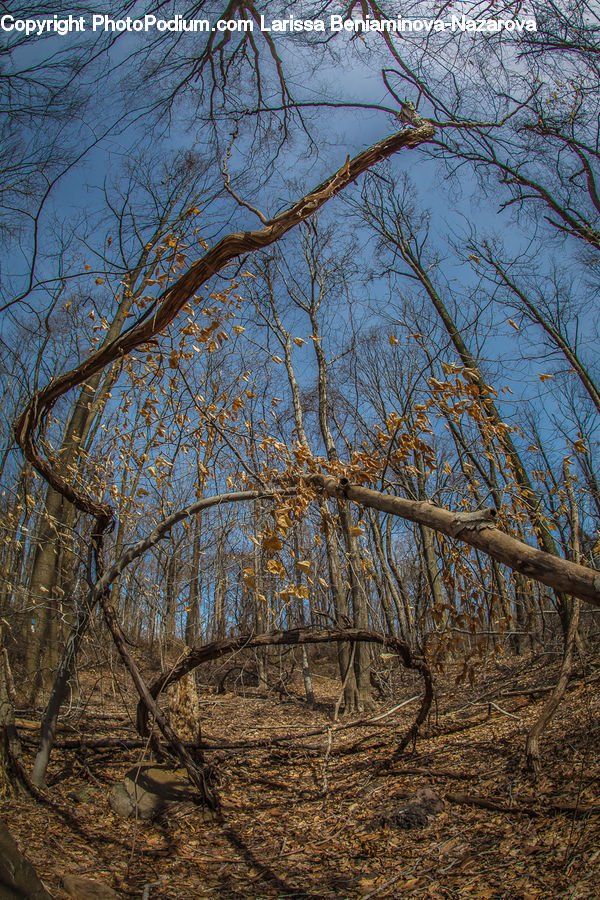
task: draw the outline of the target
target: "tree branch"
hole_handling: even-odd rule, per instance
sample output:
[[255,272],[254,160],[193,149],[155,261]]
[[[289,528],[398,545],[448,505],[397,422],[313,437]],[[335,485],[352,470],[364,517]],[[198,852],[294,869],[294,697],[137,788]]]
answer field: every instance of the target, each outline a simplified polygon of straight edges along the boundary
[[341,498],[345,497],[364,507],[371,507],[429,527],[443,534],[463,541],[479,549],[499,562],[550,587],[570,593],[595,606],[600,607],[600,572],[535,548],[501,531],[492,525],[493,510],[481,510],[474,513],[454,512],[425,501],[413,501],[369,489],[329,475],[314,474],[306,479],[308,484],[321,489],[330,496]]

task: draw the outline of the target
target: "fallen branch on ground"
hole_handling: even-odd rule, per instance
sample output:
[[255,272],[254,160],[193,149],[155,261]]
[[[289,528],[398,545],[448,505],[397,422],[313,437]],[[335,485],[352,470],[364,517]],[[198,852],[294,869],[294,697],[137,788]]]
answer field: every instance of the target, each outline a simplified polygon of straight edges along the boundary
[[582,805],[575,803],[551,803],[542,808],[518,805],[511,806],[500,802],[469,794],[457,793],[447,793],[444,798],[450,803],[461,805],[475,806],[497,812],[521,815],[527,815],[537,818],[552,814],[566,814],[581,817],[592,814],[600,814],[600,805]]
[[[406,668],[418,671],[424,682],[424,692],[420,707],[414,722],[398,743],[396,754],[400,754],[407,745],[416,738],[420,727],[427,715],[433,698],[433,688],[430,670],[424,660],[414,655],[409,646],[398,639],[367,630],[333,628],[317,630],[299,628],[286,631],[275,631],[258,635],[246,635],[191,647],[174,667],[160,675],[149,687],[150,694],[155,700],[162,691],[201,664],[235,651],[265,646],[351,642],[369,642],[382,645],[394,651]],[[148,706],[140,701],[137,713],[138,732],[144,737],[148,732]]]

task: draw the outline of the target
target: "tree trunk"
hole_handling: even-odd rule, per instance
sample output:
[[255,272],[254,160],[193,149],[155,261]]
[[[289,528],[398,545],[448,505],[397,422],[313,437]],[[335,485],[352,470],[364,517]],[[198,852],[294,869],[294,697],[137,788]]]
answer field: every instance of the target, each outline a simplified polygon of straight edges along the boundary
[[306,700],[309,707],[315,707],[315,698],[310,669],[309,660],[305,643],[302,646],[302,673],[305,690]]
[[[477,388],[486,416],[482,419],[480,428],[484,441],[489,439],[484,427],[484,421],[496,427],[495,439],[506,455],[507,461],[526,507],[528,516],[541,549],[550,554],[559,557],[558,550],[547,521],[541,510],[541,501],[533,486],[519,453],[507,429],[499,427],[503,425],[502,418],[481,373],[478,360],[471,352],[464,338],[417,256],[413,252],[408,241],[403,238],[399,241],[392,235],[391,240],[398,248],[403,258],[423,286],[439,316],[465,368],[465,374],[469,381]],[[563,632],[567,635],[571,614],[571,601],[567,594],[558,589],[556,595]]]
[[200,513],[195,517],[189,593],[185,627],[185,642],[187,646],[191,646],[197,641],[199,634],[201,592],[200,591],[200,555],[202,532],[202,517]]
[[26,781],[23,768],[20,743],[14,720],[14,711],[12,699],[13,687],[8,655],[3,646],[2,629],[0,625],[0,799],[22,796],[28,793]]
[[81,641],[88,627],[90,612],[85,603],[79,609],[77,620],[72,629],[64,649],[41,725],[40,743],[32,772],[31,779],[36,788],[44,785],[47,768],[55,736],[58,717],[68,684],[74,670],[78,651]]
[[[320,502],[322,525],[325,535],[325,541],[330,583],[337,625],[347,628],[350,624],[350,610],[346,591],[343,582],[337,544],[337,537],[332,515],[327,500],[323,497]],[[358,692],[354,672],[350,667],[351,653],[350,644],[338,643],[338,659],[341,682],[345,685],[344,692],[344,709],[349,714],[357,709],[359,705]]]
[[[546,701],[538,718],[528,733],[526,745],[526,755],[528,767],[535,775],[539,775],[541,768],[539,741],[540,736],[550,721],[564,696],[573,669],[573,654],[577,639],[581,605],[581,600],[575,598],[571,605],[571,616],[565,642],[563,660],[558,681],[550,696]],[[580,535],[579,516],[574,494],[568,459],[565,459],[563,465],[564,480],[568,498],[572,540],[572,554],[575,562],[579,562],[580,556]]]
[[392,593],[394,601],[397,593],[399,600],[397,607],[398,616],[401,622],[406,622],[407,634],[403,636],[412,648],[416,648],[418,637],[415,622],[414,612],[410,605],[403,577],[395,560],[392,545],[392,517],[388,515],[385,540],[385,557],[390,572],[393,577],[393,582],[395,589]]
[[140,697],[140,701],[152,718],[188,773],[192,782],[198,790],[201,800],[214,809],[219,809],[219,800],[208,773],[203,767],[203,754],[196,750],[196,760],[191,756],[177,735],[170,726],[144,681],[128,649],[114,609],[107,594],[99,596],[99,602],[102,608],[106,622],[122,660],[129,672]]
[[[366,591],[357,540],[352,531],[353,524],[348,502],[342,500],[339,504],[341,525],[347,550],[348,568],[353,608],[353,621],[355,629],[364,630],[369,630],[369,616]],[[369,645],[361,642],[355,646],[354,668],[358,699],[358,712],[368,711],[373,705],[371,686],[371,649]]]
[[[29,686],[29,702],[33,705],[43,682],[48,684],[58,658],[58,598],[57,593],[59,573],[58,562],[62,547],[72,548],[71,529],[74,518],[74,506],[57,490],[49,484],[39,530],[29,583],[29,591],[32,601],[37,607],[32,629],[27,642],[26,655],[26,669]],[[70,465],[74,465],[95,417],[101,412],[108,399],[109,387],[115,380],[116,364],[112,364],[103,380],[101,371],[95,373],[85,382],[73,407],[58,453],[62,470],[67,473]],[[106,345],[119,335],[133,301],[132,292],[125,292],[125,296],[101,345]],[[103,398],[102,410],[97,404],[98,395]]]

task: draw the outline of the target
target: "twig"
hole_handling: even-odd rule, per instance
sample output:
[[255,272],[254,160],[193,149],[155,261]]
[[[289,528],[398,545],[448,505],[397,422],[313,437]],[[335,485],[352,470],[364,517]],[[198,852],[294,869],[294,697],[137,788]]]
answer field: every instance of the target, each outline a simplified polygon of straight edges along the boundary
[[512,718],[520,722],[522,721],[522,718],[511,713],[501,708],[499,705],[492,701],[489,701],[488,706],[489,710],[492,707],[504,715]]
[[421,775],[451,779],[462,780],[473,780],[473,771],[461,773],[445,769],[429,769],[425,767],[402,767],[397,770],[392,768],[388,769],[386,775]]
[[415,700],[419,699],[419,695],[415,695],[409,699],[404,701],[383,713],[375,717],[369,718],[365,724],[372,723],[376,722],[390,715],[401,708],[407,705]]
[[150,889],[153,887],[160,887],[167,879],[168,881],[168,876],[164,875],[157,880],[158,881],[146,883],[143,888],[142,900],[149,900],[150,896]]
[[377,887],[377,888],[367,894],[361,896],[360,900],[370,900],[370,898],[374,897],[381,893],[382,891],[390,886],[399,880],[405,873],[401,872],[393,876],[393,877]]
[[233,145],[238,135],[239,124],[237,123],[222,164],[221,171],[223,176],[224,186],[226,190],[235,200],[239,205],[244,207],[257,216],[263,225],[268,225],[270,220],[259,210],[246,201],[239,197],[237,193],[232,188],[230,182],[230,174],[228,170],[228,162],[231,157]]
[[327,768],[328,760],[330,755],[332,743],[332,730],[330,727],[328,730],[328,742],[326,751],[324,755],[323,762],[323,786],[322,793],[324,796],[327,792],[328,787]]

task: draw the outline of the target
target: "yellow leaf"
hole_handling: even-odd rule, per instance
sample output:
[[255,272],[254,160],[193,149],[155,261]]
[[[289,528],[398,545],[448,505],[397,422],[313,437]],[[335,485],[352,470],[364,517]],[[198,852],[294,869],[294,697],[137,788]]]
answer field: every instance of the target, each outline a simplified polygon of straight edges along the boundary
[[299,337],[294,337],[293,340],[294,344],[300,347],[301,346],[305,344],[306,342],[305,340]]
[[95,280],[95,284],[98,285],[104,284],[105,282],[105,280],[100,277],[97,277]]
[[244,332],[246,330],[245,327],[239,325],[235,325],[237,326],[234,326],[234,332],[239,335],[240,334]]
[[518,325],[511,319],[510,318],[506,321],[517,331],[521,330],[520,329]]
[[274,559],[270,559],[267,563],[267,569],[271,574],[280,575],[285,575],[285,569],[280,560]]
[[390,346],[394,346],[398,344],[398,339],[395,335],[391,334],[389,338],[389,342]]
[[297,562],[297,566],[302,572],[309,573],[312,564],[310,560],[302,560]]
[[255,589],[255,574],[253,569],[249,568],[243,570],[243,581],[246,588],[251,589]]
[[280,539],[275,535],[267,535],[263,540],[262,548],[268,552],[274,552],[278,551],[282,549],[283,545]]
[[353,536],[359,536],[363,534],[364,533],[361,527],[359,526],[351,526],[349,530],[349,533]]
[[544,382],[553,378],[554,376],[550,374],[541,373],[539,374],[540,380],[540,381]]

